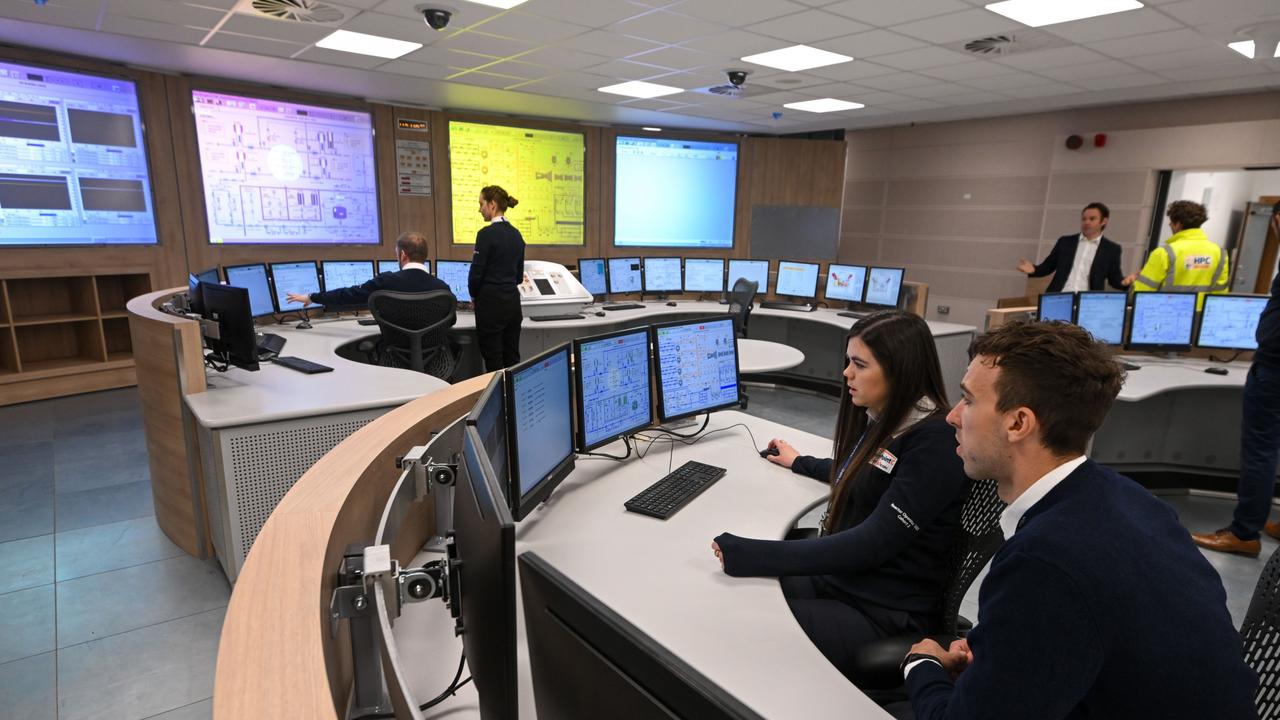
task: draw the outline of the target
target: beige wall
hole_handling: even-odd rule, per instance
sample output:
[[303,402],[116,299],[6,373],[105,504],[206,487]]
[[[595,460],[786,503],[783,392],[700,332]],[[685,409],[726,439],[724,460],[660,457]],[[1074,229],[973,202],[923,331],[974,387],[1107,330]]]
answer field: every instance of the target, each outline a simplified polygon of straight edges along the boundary
[[[840,260],[906,266],[908,279],[930,283],[929,318],[981,325],[985,310],[1001,297],[1022,295],[1026,286],[1025,276],[1013,269],[1020,257],[1041,260],[1059,236],[1078,231],[1079,209],[1092,200],[1108,203],[1113,214],[1106,235],[1123,246],[1122,268],[1126,273],[1138,269],[1144,257],[1158,169],[1231,168],[1280,163],[1280,92],[1094,108],[1030,115],[848,132]],[[1107,133],[1106,147],[1066,150],[1065,137],[1076,133],[1091,141],[1095,133]],[[938,315],[939,305],[951,307],[948,316]]]

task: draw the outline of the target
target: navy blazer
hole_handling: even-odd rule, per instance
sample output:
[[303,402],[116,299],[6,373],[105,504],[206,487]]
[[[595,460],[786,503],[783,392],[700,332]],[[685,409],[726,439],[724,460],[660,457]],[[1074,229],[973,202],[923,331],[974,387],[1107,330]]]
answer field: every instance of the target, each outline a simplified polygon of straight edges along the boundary
[[906,684],[918,720],[1013,719],[1159,718],[1163,720],[1230,720],[1257,718],[1253,700],[1257,676],[1244,662],[1241,641],[1227,610],[1225,592],[1217,573],[1196,548],[1172,509],[1135,482],[1088,460],[1026,512],[1015,534],[997,551],[980,591],[978,623],[968,637],[974,660],[954,684],[938,665],[929,661],[912,668]]
[[[1121,250],[1119,245],[1103,236],[1090,268],[1088,278],[1088,288],[1092,291],[1104,290],[1107,283],[1117,290],[1128,290],[1123,284],[1124,276],[1120,268]],[[1072,268],[1075,254],[1079,241],[1079,234],[1060,237],[1049,254],[1028,277],[1042,277],[1051,273],[1055,273],[1045,292],[1060,292],[1064,287]]]
[[428,292],[438,290],[450,290],[448,284],[431,274],[416,268],[378,274],[362,285],[336,289],[310,294],[312,302],[331,308],[356,307],[366,307],[370,295],[375,291],[382,290],[401,292]]

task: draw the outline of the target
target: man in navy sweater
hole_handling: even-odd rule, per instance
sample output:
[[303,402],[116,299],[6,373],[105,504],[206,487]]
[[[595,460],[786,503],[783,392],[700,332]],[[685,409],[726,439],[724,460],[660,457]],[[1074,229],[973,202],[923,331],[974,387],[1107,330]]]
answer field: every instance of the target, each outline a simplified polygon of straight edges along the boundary
[[1028,323],[1001,327],[975,340],[960,400],[947,419],[956,429],[959,454],[969,477],[996,479],[1001,498],[1009,504],[1000,521],[1006,540],[993,559],[980,591],[978,623],[968,637],[945,649],[929,639],[915,645],[903,663],[907,688],[917,720],[976,719],[1139,718],[1232,720],[1256,717],[1253,700],[1258,679],[1242,658],[1242,645],[1225,606],[1225,594],[1218,575],[1191,542],[1171,508],[1132,481],[1084,457],[1087,441],[1101,424],[1122,383],[1124,375],[1105,349],[1079,327],[1056,323]]
[[383,290],[402,292],[428,292],[438,290],[450,290],[448,284],[431,274],[424,265],[428,257],[428,239],[420,232],[405,232],[396,239],[397,259],[400,266],[400,271],[381,273],[361,285],[307,294],[287,292],[287,301],[303,304],[314,303],[330,308],[356,307],[365,308],[369,297],[374,291]]

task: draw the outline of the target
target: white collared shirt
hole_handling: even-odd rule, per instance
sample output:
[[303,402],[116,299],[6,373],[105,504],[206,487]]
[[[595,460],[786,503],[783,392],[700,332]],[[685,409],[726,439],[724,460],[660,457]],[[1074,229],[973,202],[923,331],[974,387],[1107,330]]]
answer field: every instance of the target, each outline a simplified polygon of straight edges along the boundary
[[1001,513],[1000,524],[1003,535],[1006,540],[1014,535],[1025,513],[1088,459],[1082,455],[1058,466],[1040,478],[1030,486]]
[[1072,267],[1062,291],[1067,292],[1086,291],[1090,289],[1088,283],[1090,270],[1100,244],[1101,235],[1091,240],[1085,237],[1082,232],[1079,237],[1077,248],[1073,260]]
[[405,270],[414,269],[429,273],[429,271],[425,264],[416,262],[408,262],[400,269]]
[[493,224],[501,222],[507,222],[506,218],[502,215],[498,215],[491,219],[490,224]]

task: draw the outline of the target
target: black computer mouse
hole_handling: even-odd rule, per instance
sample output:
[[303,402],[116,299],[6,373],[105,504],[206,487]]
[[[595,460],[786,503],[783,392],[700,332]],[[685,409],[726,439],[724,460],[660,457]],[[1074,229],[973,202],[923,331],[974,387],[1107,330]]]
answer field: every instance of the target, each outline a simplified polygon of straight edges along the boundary
[[778,456],[780,453],[777,447],[771,447],[760,450],[759,453],[762,458],[766,458],[769,456]]
[[677,306],[677,303],[673,301],[670,301],[666,303],[667,306],[671,306],[673,307]]
[[599,317],[603,317],[607,315],[607,313],[603,311],[598,311],[594,314]]
[[1229,374],[1227,368],[1214,366],[1203,369],[1205,373],[1225,376]]

